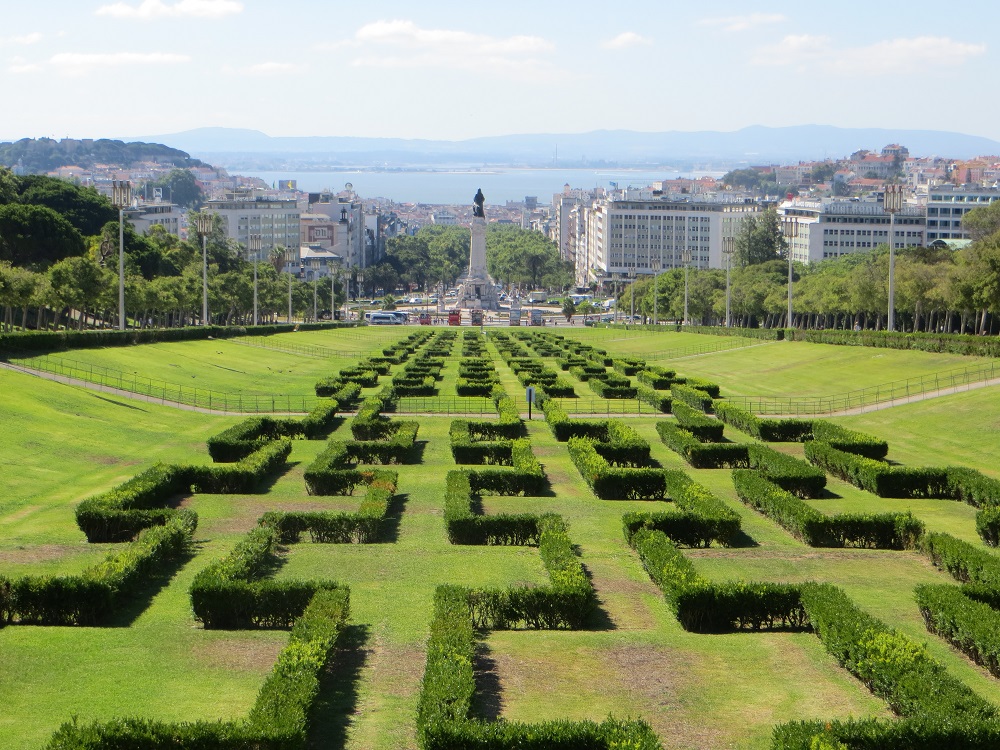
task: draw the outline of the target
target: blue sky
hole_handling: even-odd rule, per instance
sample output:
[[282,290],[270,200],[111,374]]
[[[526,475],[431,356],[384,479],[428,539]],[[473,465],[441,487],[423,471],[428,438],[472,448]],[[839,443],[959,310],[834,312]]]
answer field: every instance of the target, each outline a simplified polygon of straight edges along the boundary
[[360,2],[285,0],[50,0],[5,4],[0,22],[0,95],[4,104],[0,137],[105,137],[169,133],[204,126],[246,127],[275,135],[342,135],[456,139],[499,134],[581,132],[599,129],[732,131],[748,125],[827,124],[841,126],[953,130],[1000,139],[1000,99],[993,94],[1000,42],[993,42],[1000,6],[991,0],[798,3],[632,1],[627,3],[551,0],[484,2]]

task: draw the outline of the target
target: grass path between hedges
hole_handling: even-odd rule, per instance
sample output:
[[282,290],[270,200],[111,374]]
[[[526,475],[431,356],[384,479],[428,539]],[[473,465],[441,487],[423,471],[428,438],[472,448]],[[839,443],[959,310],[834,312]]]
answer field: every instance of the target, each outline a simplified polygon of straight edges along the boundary
[[[552,486],[543,498],[484,498],[485,513],[553,511],[564,515],[600,598],[600,613],[587,630],[575,632],[487,632],[481,636],[477,708],[481,715],[529,721],[633,715],[651,722],[667,748],[767,748],[772,724],[793,719],[888,715],[884,705],[831,660],[814,635],[779,633],[700,635],[683,632],[621,535],[621,513],[655,503],[597,501],[537,412],[527,430]],[[205,632],[191,618],[186,591],[196,571],[229,550],[265,510],[354,506],[357,500],[309,498],[301,474],[323,443],[296,440],[288,468],[261,494],[241,496],[196,495],[183,502],[200,513],[196,552],[119,627],[93,629],[13,627],[0,630],[1,747],[41,748],[55,727],[75,713],[82,719],[136,714],[161,719],[234,717],[245,714],[287,635],[282,632]],[[352,624],[324,684],[317,712],[314,747],[415,748],[413,719],[422,671],[433,588],[442,582],[470,585],[538,585],[547,580],[536,549],[450,546],[442,519],[444,476],[452,467],[447,418],[421,417],[422,463],[403,467],[388,540],[368,546],[298,544],[289,547],[279,577],[330,577],[352,586]],[[121,481],[157,460],[207,462],[204,439],[236,421],[139,404],[10,373],[0,373],[5,464],[0,480],[0,574],[75,571],[106,553],[106,545],[87,545],[73,523],[72,506],[86,495]],[[750,547],[689,551],[701,573],[714,579],[836,581],[863,607],[914,638],[983,696],[1000,704],[1000,683],[925,631],[912,600],[913,585],[951,580],[914,553],[810,549],[736,499],[728,470],[688,470],[740,513]],[[839,421],[889,439],[892,459],[912,465],[966,464],[993,473],[1000,409],[986,389]],[[950,501],[884,501],[833,480],[829,497],[810,502],[825,511],[911,509],[934,530],[947,531],[977,544],[970,508]],[[651,443],[653,457],[667,468],[686,466],[658,440],[653,417],[628,421]],[[752,349],[698,358],[699,363],[741,355],[755,387],[769,382],[774,373],[754,371]],[[521,387],[503,361],[496,362],[507,391],[520,395]],[[446,368],[441,392],[452,385],[457,356]],[[155,347],[146,347],[150,370],[162,366]],[[258,369],[275,353],[256,349]],[[333,437],[347,437],[349,424],[342,422]],[[747,439],[727,427],[729,438]],[[800,445],[779,448],[801,454]]]

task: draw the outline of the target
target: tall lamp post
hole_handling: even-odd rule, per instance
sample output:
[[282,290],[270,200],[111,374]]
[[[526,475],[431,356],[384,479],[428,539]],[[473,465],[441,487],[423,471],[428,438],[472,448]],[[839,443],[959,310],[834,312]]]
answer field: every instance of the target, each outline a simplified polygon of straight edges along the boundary
[[633,265],[628,272],[630,280],[630,297],[631,309],[629,323],[634,323],[635,311],[635,287],[636,269]]
[[314,323],[318,322],[317,298],[318,294],[318,279],[313,278],[313,321]]
[[662,263],[660,259],[659,258],[652,260],[654,275],[654,313],[653,320],[654,326],[658,324],[658,279],[660,272]]
[[730,274],[732,256],[735,250],[735,237],[731,236],[727,236],[722,238],[722,251],[726,258],[726,294],[725,327],[731,327],[731,297]]
[[793,328],[792,318],[793,314],[792,295],[793,272],[792,259],[792,242],[798,237],[799,231],[799,222],[798,217],[786,217],[782,219],[782,232],[787,241],[788,269],[787,312],[786,327]]
[[338,265],[331,274],[331,322],[336,321],[335,309],[336,311],[336,286],[339,280],[340,274],[340,269]]
[[684,295],[684,300],[683,325],[689,324],[689,265],[692,258],[692,252],[686,246],[682,252],[682,257],[684,265],[684,280],[685,284]]
[[252,256],[254,273],[253,284],[253,326],[259,325],[258,308],[258,264],[259,256],[262,246],[262,236],[258,234],[248,235],[248,255]]
[[[290,324],[292,320],[293,310],[292,288],[293,280],[291,271],[289,269],[288,274],[288,311],[287,322]],[[288,253],[286,249],[286,257]]]
[[895,331],[894,300],[894,264],[895,260],[894,249],[895,242],[894,233],[894,218],[896,213],[902,210],[903,204],[903,185],[885,185],[883,210],[890,215],[889,244],[888,306],[887,331]]
[[118,301],[119,311],[119,330],[126,330],[125,292],[124,275],[124,209],[132,204],[132,189],[131,182],[126,180],[122,181],[116,180],[113,183],[113,203],[119,210],[119,256],[118,261],[119,289]]
[[212,230],[214,223],[214,218],[212,214],[202,212],[197,215],[196,222],[196,228],[202,240],[203,259],[202,270],[203,290],[202,321],[202,325],[209,325],[208,295],[207,272],[207,239],[208,235]]

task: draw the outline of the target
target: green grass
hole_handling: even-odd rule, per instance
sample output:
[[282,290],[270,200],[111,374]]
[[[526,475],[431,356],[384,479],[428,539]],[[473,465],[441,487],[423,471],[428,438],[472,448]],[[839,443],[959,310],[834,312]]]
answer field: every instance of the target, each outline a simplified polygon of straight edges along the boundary
[[[889,715],[884,705],[832,661],[814,635],[803,633],[700,635],[683,632],[621,535],[621,513],[664,504],[598,501],[537,413],[528,433],[552,486],[543,498],[484,498],[485,513],[554,511],[564,516],[600,597],[601,613],[591,629],[578,632],[486,632],[481,638],[479,712],[519,720],[640,715],[655,727],[667,748],[768,748],[772,724],[797,719]],[[39,748],[62,721],[129,715],[165,719],[225,719],[245,714],[287,635],[282,632],[205,632],[193,620],[186,592],[195,573],[232,547],[266,509],[353,508],[358,500],[306,496],[301,473],[323,447],[322,441],[295,441],[289,467],[260,494],[191,496],[183,503],[200,514],[196,552],[120,627],[87,629],[10,627],[0,630],[0,747]],[[420,419],[421,464],[400,467],[399,497],[391,513],[396,533],[383,543],[365,546],[297,544],[288,547],[278,577],[328,577],[351,585],[352,632],[320,700],[332,708],[316,723],[315,746],[383,750],[415,747],[414,719],[434,587],[441,583],[494,586],[543,584],[547,579],[536,548],[455,547],[447,542],[442,515],[444,473],[454,467],[448,443],[449,418],[425,416]],[[0,413],[5,470],[0,476],[0,574],[76,572],[106,553],[106,545],[87,545],[73,523],[72,508],[81,498],[123,480],[156,461],[206,462],[204,440],[235,421],[115,398],[0,370]],[[691,470],[658,440],[653,416],[628,420],[650,442],[653,457],[665,467],[683,468],[722,497],[741,516],[751,547],[689,552],[700,572],[711,578],[785,581],[824,580],[842,584],[859,605],[930,647],[932,653],[983,696],[1000,704],[1000,684],[924,629],[912,600],[913,585],[950,580],[915,553],[811,549],[737,500],[728,470]],[[992,472],[1000,407],[987,389],[837,421],[888,438],[893,459],[913,465],[960,463]],[[872,351],[799,344],[776,344],[679,360],[669,366],[716,380],[740,378],[740,387],[754,393],[834,368],[863,368]],[[828,512],[911,508],[933,530],[947,531],[977,544],[972,509],[950,500],[884,501],[831,479],[831,495],[810,503]],[[242,378],[216,367],[211,353],[226,342],[194,342],[116,350],[136,368],[153,374],[182,361],[201,377],[232,386]],[[249,357],[242,366],[253,383],[305,382],[315,358],[227,343]],[[688,334],[634,333],[557,329],[624,355],[697,345],[710,337]],[[951,367],[936,356],[883,351],[901,376]],[[333,332],[303,332],[286,336],[318,346],[341,346]],[[446,366],[440,394],[453,395],[457,355]],[[512,396],[523,392],[508,367],[498,360],[497,369]],[[770,366],[779,354],[795,376]],[[285,362],[288,380],[267,372]],[[350,423],[342,422],[333,437],[347,437]],[[404,335],[394,328],[381,345]],[[730,439],[747,439],[727,426]],[[105,356],[112,350],[71,354]],[[779,446],[800,455],[801,446]]]

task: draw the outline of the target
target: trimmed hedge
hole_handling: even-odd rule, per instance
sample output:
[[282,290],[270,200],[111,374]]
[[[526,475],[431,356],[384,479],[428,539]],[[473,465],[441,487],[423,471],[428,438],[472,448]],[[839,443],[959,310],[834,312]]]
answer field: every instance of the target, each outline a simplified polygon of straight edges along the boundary
[[515,747],[524,750],[607,750],[614,748],[637,750],[660,750],[661,746],[654,732],[645,722],[633,720],[622,721],[609,718],[600,724],[589,721],[555,721],[533,724],[503,721],[491,722],[472,719],[472,704],[476,689],[473,668],[475,653],[475,632],[468,590],[455,586],[439,586],[434,595],[434,611],[427,647],[427,659],[417,711],[417,730],[419,746],[424,750],[498,750]]
[[828,584],[806,583],[801,586],[801,600],[811,625],[828,651],[843,666],[862,681],[877,696],[887,701],[894,711],[904,717],[919,717],[949,722],[959,717],[981,720],[995,718],[996,708],[981,698],[962,682],[946,672],[943,666],[929,655],[925,647],[889,628],[885,624],[857,608],[841,589]]
[[179,466],[158,464],[109,491],[85,500],[78,505],[75,512],[77,524],[91,543],[125,541],[131,539],[142,529],[166,523],[177,515],[178,511],[163,506],[179,495],[194,492],[225,494],[241,492],[252,492],[262,479],[284,464],[291,450],[291,442],[286,438],[266,443],[255,452],[233,464],[206,466]]
[[818,498],[824,491],[827,481],[825,472],[807,462],[774,450],[764,445],[753,443],[748,445],[749,466],[759,471],[771,481],[800,498]]
[[663,443],[669,448],[680,454],[693,468],[745,468],[749,466],[749,449],[746,444],[734,443],[702,443],[693,434],[671,422],[663,420],[656,423],[656,429]]
[[289,627],[304,611],[309,602],[318,591],[341,588],[338,584],[326,581],[275,581],[263,577],[274,567],[276,551],[279,541],[277,532],[273,528],[259,527],[250,531],[227,556],[209,565],[196,574],[189,592],[195,617],[206,629],[275,628]]
[[825,441],[837,449],[873,459],[883,459],[888,453],[888,443],[865,433],[845,428],[835,423],[824,420],[814,420],[812,427],[812,439],[820,441]]
[[175,748],[227,750],[306,750],[312,709],[318,694],[321,675],[344,628],[349,610],[348,590],[341,588],[319,592],[311,599],[292,629],[288,644],[281,652],[271,673],[262,686],[254,706],[246,719],[229,722],[186,722],[173,724],[140,719],[118,719],[81,725],[75,720],[63,724],[53,735],[48,746],[52,750],[112,750],[124,748]]
[[797,586],[764,583],[736,582],[713,584],[701,577],[675,544],[661,531],[642,528],[634,532],[629,543],[637,552],[646,571],[663,592],[666,600],[684,629],[694,632],[730,632],[734,630],[803,629],[807,623]]
[[924,525],[909,513],[859,514],[845,514],[827,516],[760,474],[746,470],[733,471],[734,486],[741,500],[773,520],[806,544],[817,547],[856,547],[872,549],[915,549],[924,533]]
[[302,533],[308,533],[311,541],[317,543],[373,543],[378,541],[387,513],[389,504],[397,489],[398,475],[395,471],[374,470],[360,477],[367,487],[364,496],[356,512],[315,511],[311,512],[271,511],[264,514],[258,521],[260,526],[275,529],[281,544],[299,543]]
[[716,400],[713,405],[717,417],[724,422],[765,442],[799,442],[812,438],[814,421],[795,419],[767,419],[756,416],[741,407],[723,400]]
[[703,410],[693,408],[684,401],[678,401],[673,407],[673,413],[679,426],[691,434],[701,442],[722,442],[725,424],[719,420],[708,417]]
[[[296,420],[284,419],[276,419],[266,416],[255,416],[246,419],[209,438],[207,442],[208,451],[213,461],[221,463],[237,462],[258,450],[270,441],[285,437],[294,438],[304,435],[304,425]],[[335,414],[336,402],[333,403]]]
[[969,597],[958,587],[951,585],[924,585],[915,587],[915,598],[928,630],[944,638],[971,659],[987,669],[996,677],[1000,677],[1000,613],[990,605]]
[[77,575],[61,576],[38,575],[9,579],[0,576],[0,626],[7,624],[61,625],[90,626],[99,625],[115,613],[124,598],[140,590],[155,575],[161,574],[166,564],[179,558],[188,551],[197,522],[197,516],[191,511],[182,511],[164,525],[143,530],[134,542],[111,552],[100,562]]
[[567,443],[570,456],[579,471],[597,496],[602,499],[653,500],[664,499],[666,488],[662,469],[654,468],[615,468],[600,453],[594,441],[587,438],[571,437]]
[[695,409],[705,412],[711,412],[713,408],[713,397],[705,391],[692,386],[675,382],[671,387],[671,392],[674,403],[683,402]]
[[805,443],[805,455],[808,460],[856,486],[880,497],[897,498],[930,497],[948,497],[947,469],[917,468],[893,466],[883,461],[867,458],[835,448],[830,444],[819,439]]
[[590,437],[601,439],[606,435],[606,420],[570,420],[568,413],[552,399],[543,399],[542,406],[546,421],[556,439],[562,442],[568,441],[572,437]]
[[647,403],[654,407],[657,411],[664,413],[671,413],[672,407],[672,397],[668,394],[663,394],[651,387],[639,384],[636,389],[636,398],[641,402]]
[[817,343],[926,351],[988,357],[1000,357],[1000,342],[996,338],[962,334],[920,333],[908,333],[866,330],[858,332],[843,330],[799,330],[789,331],[789,338]]

